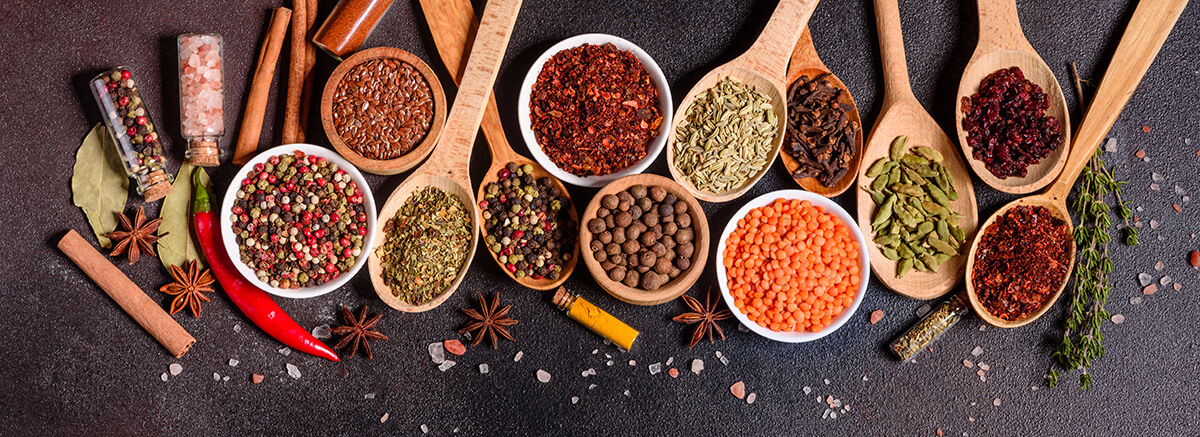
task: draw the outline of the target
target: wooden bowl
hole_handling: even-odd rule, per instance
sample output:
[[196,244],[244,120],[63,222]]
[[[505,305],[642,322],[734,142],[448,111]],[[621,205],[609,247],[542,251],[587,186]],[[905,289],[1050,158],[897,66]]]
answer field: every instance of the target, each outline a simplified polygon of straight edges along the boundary
[[406,312],[423,312],[434,308],[445,302],[460,285],[468,270],[474,256],[479,236],[478,222],[473,208],[474,204],[471,193],[449,178],[433,175],[419,174],[411,177],[393,191],[383,206],[378,217],[379,222],[375,229],[374,241],[377,247],[381,247],[387,243],[386,223],[394,217],[397,211],[409,198],[414,191],[428,187],[434,187],[454,196],[462,203],[470,221],[471,243],[463,265],[450,285],[437,296],[428,302],[415,305],[395,296],[383,280],[381,262],[374,249],[369,252],[368,265],[373,287],[382,301],[395,309]]
[[[323,127],[330,141],[339,154],[363,171],[381,175],[392,175],[408,171],[424,160],[432,151],[444,126],[448,111],[444,91],[436,75],[426,63],[416,56],[403,50],[389,47],[377,47],[359,52],[348,58],[337,67],[330,77],[323,92],[320,109]],[[429,84],[434,102],[434,114],[432,124],[424,139],[412,150],[397,158],[385,160],[367,158],[350,148],[340,136],[334,124],[332,112],[333,97],[341,81],[350,70],[367,61],[384,58],[397,59],[414,67]]]
[[596,193],[587,207],[580,222],[579,246],[590,245],[593,237],[586,224],[590,219],[595,218],[600,207],[600,199],[609,194],[615,194],[634,185],[657,186],[665,188],[669,193],[686,202],[691,213],[694,233],[693,243],[695,248],[689,269],[657,290],[649,291],[629,287],[610,279],[589,249],[581,249],[581,255],[589,271],[599,285],[614,297],[628,303],[645,306],[658,305],[675,299],[686,292],[697,281],[703,270],[707,261],[710,242],[709,227],[706,216],[697,200],[684,188],[670,179],[652,174],[640,174],[627,176],[612,182]]

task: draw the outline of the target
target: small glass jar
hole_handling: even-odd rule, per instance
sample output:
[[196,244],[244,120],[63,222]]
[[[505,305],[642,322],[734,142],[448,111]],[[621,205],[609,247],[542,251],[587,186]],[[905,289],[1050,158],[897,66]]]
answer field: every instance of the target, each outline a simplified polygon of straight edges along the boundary
[[907,361],[938,338],[960,320],[962,316],[971,310],[965,299],[961,294],[957,294],[939,305],[889,345],[889,349],[901,360]]
[[171,192],[171,177],[165,170],[165,160],[158,130],[152,121],[148,110],[131,72],[127,67],[118,67],[93,78],[89,85],[105,123],[112,135],[128,174],[135,179],[138,192],[150,202],[160,199]]
[[225,132],[223,100],[222,37],[217,34],[188,33],[177,37],[180,95],[180,120],[181,132],[188,145],[185,156],[193,165],[210,167],[219,165],[221,153],[218,144]]

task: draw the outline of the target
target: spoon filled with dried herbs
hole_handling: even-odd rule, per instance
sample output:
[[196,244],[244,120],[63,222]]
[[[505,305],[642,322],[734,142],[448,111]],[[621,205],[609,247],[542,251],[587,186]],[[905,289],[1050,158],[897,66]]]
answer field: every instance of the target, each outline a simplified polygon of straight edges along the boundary
[[778,154],[785,137],[787,105],[783,82],[786,77],[788,55],[795,46],[816,5],[817,0],[781,0],[759,37],[745,53],[731,61],[714,69],[700,79],[681,102],[677,116],[673,119],[667,142],[668,167],[674,179],[698,199],[713,202],[726,202],[742,196],[764,175]]
[[916,98],[909,82],[899,8],[896,0],[874,0],[884,78],[885,92],[882,107],[862,154],[862,165],[858,168],[857,215],[859,226],[875,244],[867,244],[871,269],[884,285],[900,294],[917,299],[931,299],[944,295],[962,280],[966,253],[958,247],[975,233],[978,221],[976,198],[967,168],[954,144]]
[[[489,98],[480,126],[492,155],[492,164],[480,184],[477,195],[482,235],[489,253],[505,273],[521,285],[536,290],[549,290],[559,287],[574,271],[579,254],[579,245],[577,241],[578,216],[569,194],[562,183],[536,162],[515,152],[506,138],[493,93]],[[422,0],[422,9],[444,65],[459,81],[467,44],[473,37],[478,26],[470,0]]]
[[976,49],[964,71],[958,89],[955,114],[955,123],[958,139],[968,162],[980,178],[991,187],[1006,193],[1023,194],[1039,190],[1052,182],[1062,169],[1071,141],[1070,121],[1063,92],[1053,72],[1037,53],[1022,32],[1015,0],[977,0],[979,35]]
[[788,111],[786,135],[780,157],[789,173],[804,189],[826,197],[834,197],[843,193],[854,183],[861,160],[863,137],[859,112],[852,96],[844,83],[826,67],[817,54],[810,30],[807,25],[792,53],[787,76],[787,95]]
[[[1011,328],[1025,325],[1040,317],[1055,303],[1065,287],[1077,254],[1072,221],[1066,200],[1080,174],[1138,86],[1186,6],[1186,2],[1169,0],[1144,0],[1138,4],[1112,57],[1105,73],[1078,129],[1063,171],[1049,188],[1041,194],[1018,199],[1000,208],[981,227],[972,244],[966,267],[968,273],[967,292],[971,305],[984,321],[997,327]],[[1036,296],[1028,296],[1027,278],[1009,271],[998,271],[987,266],[997,264],[997,260],[1013,259],[1018,256],[991,241],[1004,239],[1007,230],[1027,228],[1044,229],[1048,226],[1061,228],[1062,242],[1068,249],[1065,258],[1045,246],[1054,242],[1035,242],[1033,249],[1056,255],[1044,257],[1040,267],[1060,273],[1047,289]],[[995,301],[996,291],[1015,291],[1015,299]],[[1027,239],[1032,239],[1030,233],[1014,232]]]
[[[379,297],[391,307],[405,312],[420,312],[432,309],[444,302],[458,287],[466,273],[478,242],[479,226],[477,205],[471,189],[469,167],[471,150],[516,19],[522,0],[490,0],[485,8],[479,31],[463,74],[463,79],[436,149],[428,160],[395,189],[381,209],[380,220],[386,220],[386,225],[378,227],[377,241],[385,242],[368,258],[372,283]],[[428,250],[433,244],[446,250]]]

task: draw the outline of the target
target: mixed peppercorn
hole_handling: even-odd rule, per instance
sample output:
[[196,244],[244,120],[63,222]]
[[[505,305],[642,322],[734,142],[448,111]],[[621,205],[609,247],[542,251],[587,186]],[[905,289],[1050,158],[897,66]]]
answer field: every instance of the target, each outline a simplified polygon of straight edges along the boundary
[[533,178],[531,164],[520,165],[510,163],[498,172],[498,180],[487,185],[484,198],[479,202],[486,237],[485,244],[507,270],[517,278],[531,277],[538,280],[546,278],[559,280],[564,264],[572,260],[578,223],[570,216],[571,203],[568,197],[553,185],[550,178]]
[[353,267],[361,254],[367,229],[367,214],[363,205],[363,195],[349,174],[327,159],[298,152],[273,156],[264,163],[257,163],[242,183],[230,213],[242,263],[253,269],[259,280],[273,287],[294,289],[320,285],[332,280]]
[[123,143],[127,140],[132,149],[133,156],[126,156],[131,172],[139,174],[162,169],[165,162],[159,137],[155,124],[151,121],[142,98],[130,71],[123,68],[118,68],[94,78],[92,86],[98,100],[103,99],[108,102],[99,102],[106,112],[104,116],[110,119],[113,132],[119,143]]

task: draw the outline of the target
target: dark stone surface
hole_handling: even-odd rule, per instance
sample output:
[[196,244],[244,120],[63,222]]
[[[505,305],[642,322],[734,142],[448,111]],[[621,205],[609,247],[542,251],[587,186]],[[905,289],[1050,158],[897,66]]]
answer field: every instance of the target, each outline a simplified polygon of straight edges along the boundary
[[[1197,175],[1200,11],[1189,7],[1110,135],[1118,139],[1120,151],[1110,156],[1142,221],[1157,220],[1158,229],[1143,228],[1141,247],[1113,246],[1116,265],[1109,311],[1127,315],[1124,325],[1104,324],[1107,355],[1094,364],[1095,388],[1081,392],[1072,374],[1061,389],[1046,389],[1042,378],[1059,335],[1065,304],[1020,330],[978,329],[983,322],[971,315],[913,363],[897,363],[884,346],[915,320],[914,311],[924,303],[897,296],[873,280],[861,309],[843,329],[815,343],[793,345],[772,342],[727,324],[728,341],[686,349],[686,329],[668,320],[683,308],[676,302],[648,308],[623,304],[599,290],[582,266],[566,284],[643,332],[633,352],[621,353],[552,308],[543,294],[518,288],[480,249],[466,281],[445,305],[424,314],[402,314],[386,308],[375,296],[364,271],[344,288],[319,298],[279,301],[305,327],[337,322],[335,309],[342,304],[386,312],[380,329],[393,339],[376,345],[374,361],[357,358],[334,364],[298,353],[280,355],[281,345],[254,327],[218,293],[199,320],[182,314],[175,316],[199,341],[183,359],[173,359],[53,246],[68,228],[92,238],[83,213],[71,203],[69,179],[78,142],[100,118],[84,85],[93,74],[123,63],[134,70],[164,135],[172,169],[182,160],[183,141],[178,137],[174,39],[190,31],[218,32],[225,36],[229,148],[241,114],[247,82],[272,1],[117,1],[7,2],[0,12],[5,50],[0,170],[3,222],[12,245],[0,259],[4,339],[0,355],[0,434],[420,434],[423,423],[432,434],[714,434],[880,434],[931,435],[938,427],[950,435],[1115,434],[1191,434],[1198,420],[1196,308],[1200,277],[1186,262],[1186,253],[1199,248],[1194,207],[1173,192],[1175,185],[1200,197]],[[659,62],[680,98],[704,72],[748,48],[774,7],[773,1],[601,1],[526,0],[496,88],[510,138],[521,151],[514,110],[519,83],[541,51],[564,37],[587,32],[610,32],[639,44]],[[957,80],[974,47],[976,24],[973,1],[903,1],[902,7],[911,76],[916,95],[951,134]],[[1069,91],[1067,62],[1078,61],[1084,79],[1098,80],[1135,5],[1127,1],[1020,0],[1025,33]],[[852,89],[868,127],[878,114],[882,92],[873,10],[868,1],[824,1],[812,18],[813,34],[825,61]],[[452,337],[475,293],[498,291],[514,307],[516,343],[472,348],[445,374],[430,363],[425,345]],[[413,52],[441,71],[416,1],[399,0],[366,45],[393,46]],[[743,200],[705,207],[715,233],[746,200],[773,190],[796,187],[778,165]],[[164,306],[169,300],[156,289],[169,278],[157,259],[120,268]],[[1183,291],[1163,290],[1132,306],[1138,272],[1175,277]],[[976,182],[982,217],[1012,199]],[[852,410],[834,420],[821,420],[826,395],[850,404]],[[403,180],[402,176],[369,178],[379,203]],[[648,374],[647,365],[673,357],[680,378]],[[729,386],[740,379],[758,398],[752,406],[729,396]],[[472,162],[476,182],[489,163],[485,146],[477,144]],[[277,141],[280,115],[270,109],[263,145]],[[962,364],[963,358],[991,365],[986,384]],[[227,163],[213,174],[217,187],[224,188],[236,169]],[[184,372],[164,383],[159,377],[171,363],[182,363]],[[707,368],[699,377],[685,370],[693,358],[703,358]],[[308,131],[316,143],[327,144],[315,115]],[[317,72],[324,78],[335,64],[322,55]],[[1161,191],[1150,190],[1152,171],[1165,176]],[[595,191],[577,188],[572,193],[582,205]],[[711,266],[693,296],[715,281]],[[876,308],[887,313],[877,326],[866,321]],[[286,363],[300,366],[302,379],[288,378]],[[554,375],[547,385],[536,382],[537,368]],[[251,373],[267,375],[262,385],[250,384]],[[1132,158],[1137,149],[1145,149],[1149,163]],[[725,367],[713,355],[718,349],[731,360]],[[651,170],[666,175],[664,157]],[[599,370],[597,377],[580,377],[588,367]],[[492,366],[487,376],[477,372],[481,362]],[[978,359],[969,353],[977,345],[985,351]],[[214,382],[213,372],[232,379]],[[852,207],[850,194],[837,200]],[[335,2],[324,0],[323,15]]]

